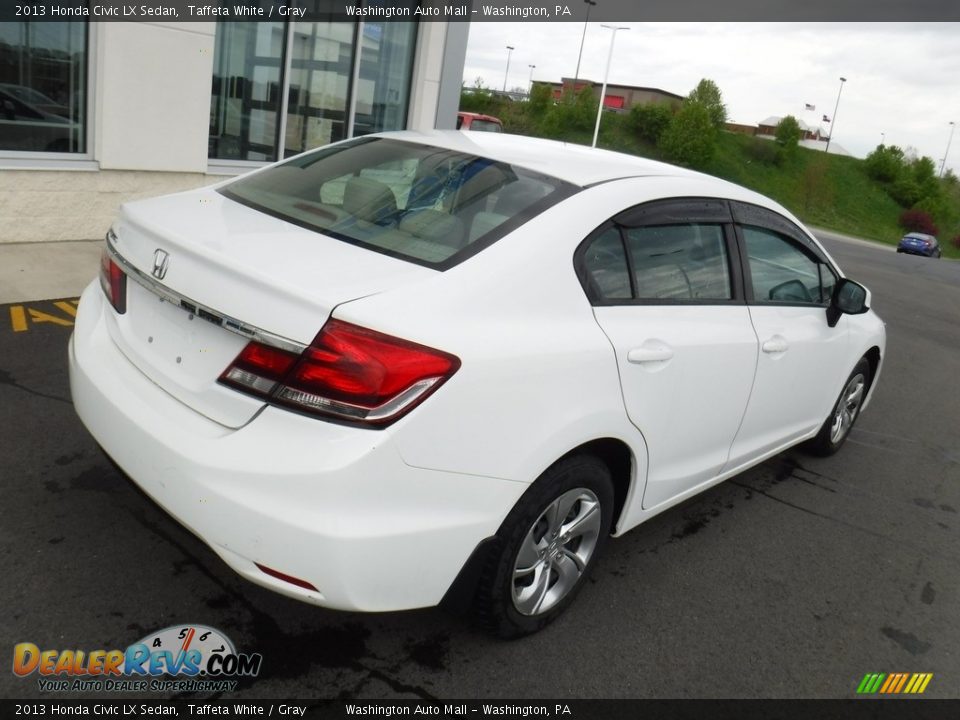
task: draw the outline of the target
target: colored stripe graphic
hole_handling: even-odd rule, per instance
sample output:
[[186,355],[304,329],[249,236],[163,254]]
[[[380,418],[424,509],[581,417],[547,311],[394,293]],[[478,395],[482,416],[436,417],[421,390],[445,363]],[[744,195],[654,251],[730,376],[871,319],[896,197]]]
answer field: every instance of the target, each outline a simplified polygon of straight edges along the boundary
[[856,689],[856,694],[923,694],[933,677],[933,673],[893,673],[889,674],[881,673],[866,673]]

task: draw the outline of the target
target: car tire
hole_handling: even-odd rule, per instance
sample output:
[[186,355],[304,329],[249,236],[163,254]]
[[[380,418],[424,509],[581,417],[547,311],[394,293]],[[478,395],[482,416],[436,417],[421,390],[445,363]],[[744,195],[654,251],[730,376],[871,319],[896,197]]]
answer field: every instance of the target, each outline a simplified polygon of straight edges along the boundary
[[614,494],[610,470],[599,458],[587,455],[575,455],[559,461],[543,473],[522,496],[503,522],[483,568],[474,600],[474,617],[482,628],[503,638],[515,638],[537,632],[558,617],[571,602],[589,574],[609,535],[613,516]]
[[834,454],[842,447],[858,417],[865,397],[870,387],[871,371],[870,365],[866,358],[861,358],[845,383],[841,392],[828,417],[824,422],[816,436],[804,445],[804,449],[812,454],[825,457]]

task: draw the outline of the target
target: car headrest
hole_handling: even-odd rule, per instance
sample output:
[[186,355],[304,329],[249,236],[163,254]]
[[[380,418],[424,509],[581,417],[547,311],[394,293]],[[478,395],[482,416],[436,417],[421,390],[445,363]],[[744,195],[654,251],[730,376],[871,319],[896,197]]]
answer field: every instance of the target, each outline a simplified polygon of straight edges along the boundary
[[397,214],[396,198],[389,186],[382,182],[368,178],[355,176],[350,178],[347,182],[344,190],[343,209],[358,219],[374,223],[379,223],[391,218]]

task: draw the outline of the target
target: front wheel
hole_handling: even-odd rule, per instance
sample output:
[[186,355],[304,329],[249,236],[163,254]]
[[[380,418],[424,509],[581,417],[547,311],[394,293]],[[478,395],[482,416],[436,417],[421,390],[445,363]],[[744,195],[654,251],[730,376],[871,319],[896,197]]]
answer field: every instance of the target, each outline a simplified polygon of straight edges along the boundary
[[484,628],[504,638],[512,638],[536,632],[551,622],[570,604],[592,567],[609,534],[613,515],[613,486],[609,470],[603,462],[592,456],[574,456],[560,461],[546,471],[525,493],[504,521],[498,533],[495,548],[487,559],[474,602],[476,617]]
[[828,456],[837,452],[846,440],[858,416],[869,387],[871,371],[867,360],[863,357],[858,363],[845,384],[829,416],[825,421],[817,435],[805,445],[805,449],[815,455]]

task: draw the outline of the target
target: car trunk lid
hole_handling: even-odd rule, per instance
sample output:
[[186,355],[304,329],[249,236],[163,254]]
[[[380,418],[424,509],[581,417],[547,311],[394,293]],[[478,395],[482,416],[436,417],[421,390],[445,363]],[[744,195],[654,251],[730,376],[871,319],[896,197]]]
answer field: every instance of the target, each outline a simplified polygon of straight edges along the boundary
[[338,304],[376,293],[432,275],[436,271],[376,253],[288,223],[236,203],[209,188],[125,205],[113,236],[108,240],[110,250],[127,273],[127,311],[123,314],[110,313],[110,335],[127,358],[159,386],[195,410],[228,427],[241,427],[258,412],[264,403],[216,383],[220,375],[252,337],[297,352],[310,343]]

